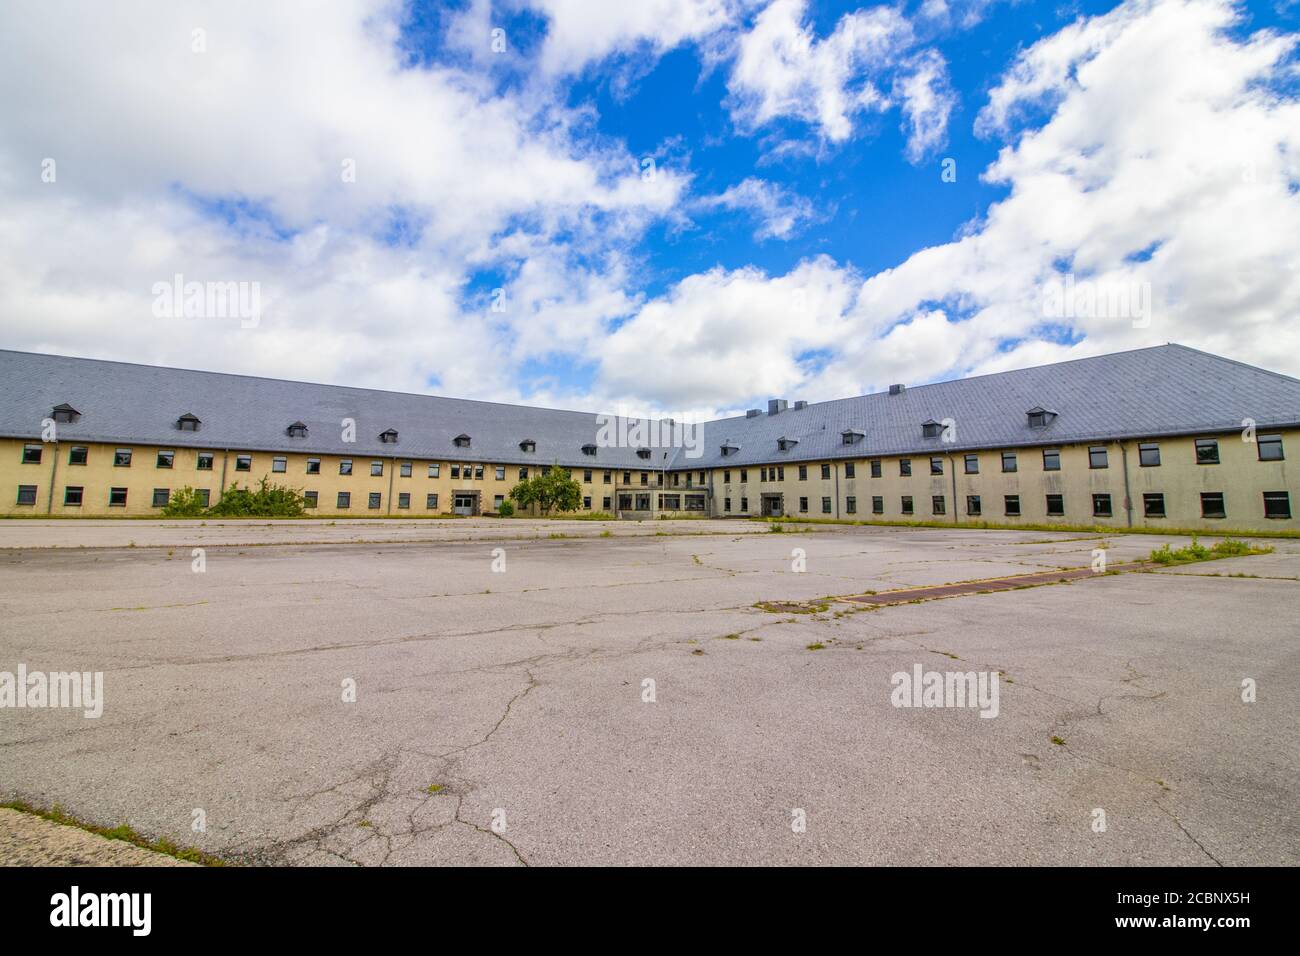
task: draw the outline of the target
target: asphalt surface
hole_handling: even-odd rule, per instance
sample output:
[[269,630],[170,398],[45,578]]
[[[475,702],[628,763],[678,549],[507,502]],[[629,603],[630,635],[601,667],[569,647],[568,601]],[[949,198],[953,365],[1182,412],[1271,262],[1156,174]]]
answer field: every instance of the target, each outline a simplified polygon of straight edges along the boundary
[[[0,709],[0,799],[21,799],[248,863],[297,864],[1294,864],[1300,862],[1300,649],[1300,541],[1272,541],[1273,554],[875,608],[832,597],[1089,566],[1101,546],[1110,566],[1144,557],[1166,537],[838,527],[772,535],[753,522],[648,522],[642,527],[584,522],[571,538],[553,522],[523,523],[520,540],[489,540],[507,521],[437,522],[443,540],[313,544],[328,523],[293,523],[272,542],[220,544],[220,528],[146,523],[57,522],[58,547],[30,548],[35,524],[0,522],[0,671],[104,671],[104,714],[96,720],[66,709]],[[1000,673],[998,716],[985,720],[974,707],[894,707],[892,674],[923,670]],[[1243,680],[1255,681],[1257,700],[1242,701]],[[204,547],[204,571],[195,572],[192,547]]]

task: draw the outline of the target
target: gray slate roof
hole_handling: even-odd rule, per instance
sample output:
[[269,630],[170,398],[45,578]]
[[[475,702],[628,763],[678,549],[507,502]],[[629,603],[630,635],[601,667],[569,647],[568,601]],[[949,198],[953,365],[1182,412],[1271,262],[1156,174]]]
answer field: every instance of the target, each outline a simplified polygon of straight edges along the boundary
[[[582,445],[596,443],[599,425],[595,414],[0,350],[0,437],[39,439],[42,421],[57,404],[68,403],[82,414],[78,423],[59,425],[59,440],[377,457],[625,468],[675,467],[696,469],[875,455],[940,453],[973,449],[1236,431],[1248,417],[1264,429],[1300,424],[1300,380],[1178,345],[1167,345],[915,387],[893,397],[886,392],[788,408],[774,415],[742,416],[703,423],[703,457],[656,449],[649,460],[638,458],[635,448],[599,448],[595,458],[581,454]],[[956,442],[922,436],[922,422],[954,420]],[[1030,428],[1026,414],[1034,406],[1058,412],[1047,428]],[[175,420],[188,411],[203,421],[199,432],[178,431]],[[340,420],[357,420],[356,443],[342,442]],[[285,428],[298,420],[309,426],[307,439],[289,439]],[[866,435],[852,446],[841,443],[845,429]],[[453,439],[464,432],[473,439],[470,448],[455,447]],[[381,443],[380,432],[397,429],[398,443]],[[519,442],[534,439],[536,452],[522,452]],[[781,437],[798,440],[784,452],[777,447]],[[739,448],[723,458],[723,443]]]

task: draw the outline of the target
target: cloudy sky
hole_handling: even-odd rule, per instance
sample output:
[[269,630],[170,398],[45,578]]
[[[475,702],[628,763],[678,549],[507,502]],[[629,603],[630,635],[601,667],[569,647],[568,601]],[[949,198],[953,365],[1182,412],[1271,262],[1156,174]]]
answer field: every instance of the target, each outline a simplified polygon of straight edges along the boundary
[[[1300,376],[1300,4],[1293,0],[1132,0],[1124,3],[924,0],[877,6],[795,0],[522,0],[155,3],[16,0],[0,5],[0,347],[575,408],[702,414],[745,407],[771,396],[814,400],[1174,341]],[[258,283],[260,320],[159,314],[155,287],[179,274],[185,281]]]

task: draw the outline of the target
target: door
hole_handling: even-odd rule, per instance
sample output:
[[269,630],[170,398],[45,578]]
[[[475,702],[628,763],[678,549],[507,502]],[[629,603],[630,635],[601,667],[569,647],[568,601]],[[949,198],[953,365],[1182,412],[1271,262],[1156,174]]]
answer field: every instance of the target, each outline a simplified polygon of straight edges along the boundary
[[459,515],[464,515],[469,516],[475,514],[475,494],[454,494],[453,513]]
[[783,515],[783,496],[778,494],[763,494],[761,501],[761,512],[762,516],[779,517]]

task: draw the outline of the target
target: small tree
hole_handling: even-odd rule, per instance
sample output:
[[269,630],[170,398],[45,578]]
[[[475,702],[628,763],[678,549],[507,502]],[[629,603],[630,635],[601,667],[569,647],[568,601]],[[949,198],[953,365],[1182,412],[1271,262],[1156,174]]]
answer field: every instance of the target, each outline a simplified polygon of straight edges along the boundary
[[526,508],[535,503],[544,515],[554,508],[561,511],[570,511],[578,509],[581,499],[581,487],[569,474],[567,470],[553,466],[544,473],[539,473],[517,484],[510,492],[509,496],[522,508]]
[[269,517],[292,517],[303,516],[305,509],[305,499],[300,491],[286,486],[273,485],[264,476],[255,490],[242,488],[235,484],[223,494],[219,502],[208,510],[209,515],[223,517],[262,516]]

